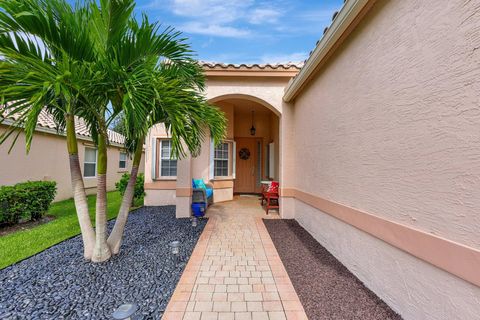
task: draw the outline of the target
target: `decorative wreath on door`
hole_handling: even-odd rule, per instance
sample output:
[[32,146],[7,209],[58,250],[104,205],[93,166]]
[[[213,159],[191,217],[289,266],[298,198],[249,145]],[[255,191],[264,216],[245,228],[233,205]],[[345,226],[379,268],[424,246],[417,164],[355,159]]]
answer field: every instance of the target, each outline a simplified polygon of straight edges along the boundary
[[240,159],[244,160],[248,160],[250,156],[250,152],[248,148],[243,148],[239,151],[239,155]]

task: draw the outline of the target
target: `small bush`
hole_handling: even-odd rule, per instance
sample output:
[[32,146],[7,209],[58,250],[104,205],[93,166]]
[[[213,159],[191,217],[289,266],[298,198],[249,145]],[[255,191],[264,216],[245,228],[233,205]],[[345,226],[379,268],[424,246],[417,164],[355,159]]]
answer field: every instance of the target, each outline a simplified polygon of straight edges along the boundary
[[29,220],[38,220],[47,212],[56,194],[56,182],[52,181],[30,181],[23,183],[19,183],[13,186],[4,186],[0,187],[0,225],[7,224],[17,224],[21,218]]
[[[132,201],[132,206],[136,200],[144,199],[142,198],[145,196],[144,187],[144,176],[141,172],[137,177],[136,184],[135,183],[134,197]],[[125,173],[120,180],[120,181],[115,184],[116,188],[120,193],[123,197],[124,194],[130,178],[130,174],[129,173]]]

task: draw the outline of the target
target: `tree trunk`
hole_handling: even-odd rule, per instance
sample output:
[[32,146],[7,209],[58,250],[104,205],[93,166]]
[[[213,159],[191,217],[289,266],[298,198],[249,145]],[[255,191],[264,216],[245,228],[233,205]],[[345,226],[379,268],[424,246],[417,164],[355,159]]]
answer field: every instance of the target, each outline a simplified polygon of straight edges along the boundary
[[96,222],[95,220],[96,228],[96,238],[95,247],[93,251],[92,262],[102,262],[108,260],[112,255],[106,240],[107,216],[107,199],[106,197],[107,193],[106,189],[107,157],[107,138],[105,134],[99,134],[98,143],[97,177],[97,188],[96,211]]
[[84,248],[84,258],[91,261],[94,246],[95,244],[95,235],[90,218],[87,199],[78,156],[78,148],[75,130],[75,123],[73,115],[69,114],[66,119],[67,143],[67,147],[69,155],[69,159],[73,196],[78,219],[81,231]]
[[130,177],[123,197],[121,206],[113,229],[107,241],[110,248],[113,254],[118,254],[121,244],[124,230],[132,203],[133,203],[135,187],[139,166],[141,159],[143,146],[142,143],[143,139],[139,139],[137,143],[132,166]]

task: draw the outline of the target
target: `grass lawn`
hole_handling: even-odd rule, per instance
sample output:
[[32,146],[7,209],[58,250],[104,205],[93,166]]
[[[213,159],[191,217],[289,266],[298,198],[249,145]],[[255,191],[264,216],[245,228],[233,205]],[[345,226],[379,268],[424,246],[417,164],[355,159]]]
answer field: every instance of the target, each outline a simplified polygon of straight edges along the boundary
[[[55,217],[55,220],[51,221],[28,230],[17,231],[17,232],[0,237],[0,269],[31,256],[44,250],[49,247],[81,233],[77,218],[73,199],[63,201],[52,204],[48,214]],[[121,202],[121,195],[116,191],[108,192],[108,219],[116,218]],[[88,196],[88,204],[93,223],[94,223],[95,201],[95,196]]]

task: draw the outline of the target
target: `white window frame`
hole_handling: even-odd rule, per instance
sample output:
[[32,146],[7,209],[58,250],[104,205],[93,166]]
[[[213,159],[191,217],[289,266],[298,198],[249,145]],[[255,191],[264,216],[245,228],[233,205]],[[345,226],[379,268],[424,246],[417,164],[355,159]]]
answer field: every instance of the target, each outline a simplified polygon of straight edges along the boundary
[[[214,149],[217,149],[218,146],[222,145],[226,145],[227,153],[227,154],[226,158],[220,157],[222,158],[215,157],[216,150],[215,150],[214,151],[214,177],[217,178],[226,178],[230,176],[231,176],[230,167],[231,162],[230,157],[231,159],[231,153],[230,148],[231,150],[230,144],[227,142],[223,141]],[[215,163],[218,161],[226,162],[227,175],[217,175],[216,173],[217,167],[216,169]]]
[[[126,170],[128,165],[128,154],[124,151],[120,151],[119,154],[119,169],[122,170]],[[123,161],[122,159],[122,154],[125,155],[125,159]],[[125,164],[125,165],[123,168],[121,165],[122,162],[126,163]]]
[[[171,143],[171,139],[165,138],[161,138],[157,140],[159,140],[158,147],[158,154],[159,152],[158,159],[159,163],[158,164],[158,171],[157,175],[159,179],[176,179],[178,174],[178,159],[174,158],[171,153],[172,153],[171,149],[172,147]],[[177,175],[173,176],[167,175],[169,176],[162,175],[162,161],[168,161],[166,160],[170,161],[175,160],[177,163]],[[167,158],[162,155],[162,143],[166,141],[170,141],[170,156],[171,157]]]
[[[85,147],[84,161],[83,170],[83,177],[86,178],[96,178],[97,176],[97,168],[98,156],[98,152],[96,148],[92,147]],[[85,164],[94,164],[94,175],[92,176],[86,176],[85,173]],[[87,150],[93,150],[95,153],[95,162],[87,162],[86,160],[86,156]]]
[[[222,180],[235,179],[236,163],[236,145],[235,141],[231,140],[224,140],[220,143],[226,143],[228,146],[228,159],[219,158],[215,158],[215,147],[212,139],[210,149],[210,180]],[[215,176],[215,160],[227,160],[228,172],[228,176]]]

